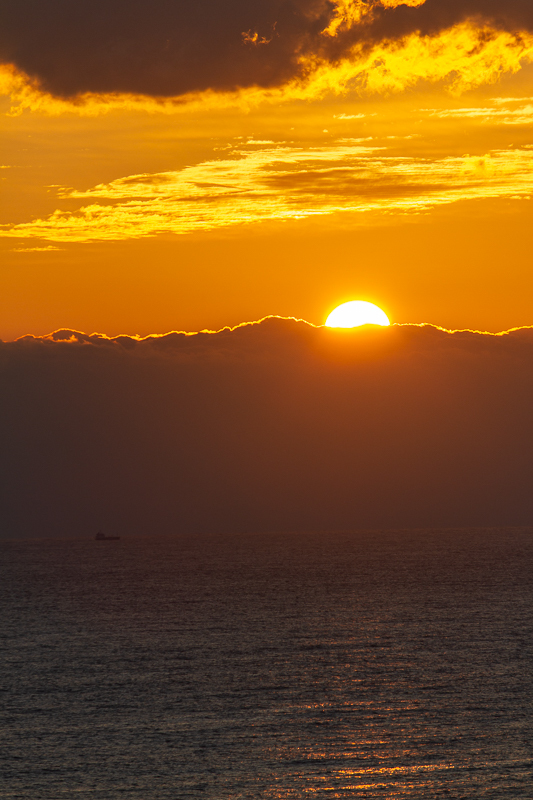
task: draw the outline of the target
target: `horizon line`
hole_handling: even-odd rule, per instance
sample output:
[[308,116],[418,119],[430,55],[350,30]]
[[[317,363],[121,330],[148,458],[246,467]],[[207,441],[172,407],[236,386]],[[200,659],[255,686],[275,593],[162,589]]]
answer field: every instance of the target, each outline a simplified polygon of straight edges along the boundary
[[533,325],[519,325],[500,331],[479,330],[475,328],[446,328],[433,322],[392,322],[388,325],[356,325],[352,328],[334,328],[324,324],[318,325],[302,317],[284,316],[280,314],[268,314],[258,319],[240,322],[235,325],[225,325],[221,328],[214,330],[210,328],[203,328],[197,331],[171,330],[160,333],[149,333],[143,336],[137,333],[118,333],[114,336],[96,331],[89,333],[71,328],[58,328],[48,333],[38,334],[26,333],[13,339],[0,339],[3,344],[18,342],[28,339],[53,339],[54,335],[58,333],[67,332],[90,338],[104,339],[111,341],[124,338],[139,342],[149,339],[161,339],[172,334],[178,334],[182,336],[197,336],[202,333],[213,335],[219,333],[230,332],[253,325],[259,325],[269,319],[276,319],[303,323],[317,330],[321,328],[346,332],[356,330],[360,328],[382,328],[386,330],[390,328],[433,328],[444,333],[473,333],[483,336],[505,336],[516,331],[533,329]]
[[[144,335],[124,333],[110,335],[96,331],[90,333],[67,327],[61,327],[45,334],[24,334],[13,339],[0,340],[4,344],[22,341],[26,339],[45,340],[53,339],[54,335],[63,332],[69,332],[85,337],[102,339],[111,341],[122,338],[128,338],[138,342],[165,337],[172,334],[191,336],[202,334],[214,335],[228,331],[232,332],[241,328],[258,325],[268,320],[273,319],[302,323],[315,329],[324,329],[342,331],[353,331],[359,328],[367,328],[371,325],[361,325],[350,328],[338,328],[327,326],[323,324],[318,325],[299,317],[270,314],[255,320],[245,321],[232,326],[228,325],[216,330],[208,328],[201,329],[197,331],[189,331],[173,329],[162,333],[153,333]],[[391,322],[389,326],[374,325],[370,327],[386,329],[390,328],[413,327],[423,328],[427,327],[447,333],[453,334],[460,333],[471,333],[486,336],[503,336],[521,330],[528,330],[533,328],[533,324],[516,326],[497,332],[467,328],[459,328],[451,329],[429,322]]]

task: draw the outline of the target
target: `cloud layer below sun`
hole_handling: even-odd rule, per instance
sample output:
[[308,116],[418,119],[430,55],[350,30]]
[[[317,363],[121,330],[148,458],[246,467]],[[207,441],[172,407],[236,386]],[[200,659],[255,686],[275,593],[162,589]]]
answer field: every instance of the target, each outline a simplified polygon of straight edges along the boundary
[[287,319],[269,319],[214,334],[171,334],[139,340],[125,336],[112,339],[64,331],[45,337],[0,344],[0,373],[5,390],[0,397],[0,423],[4,537],[93,534],[103,517],[127,533],[221,530],[305,530],[372,527],[529,524],[532,516],[533,388],[533,330],[528,328],[497,336],[465,332],[450,333],[427,326],[395,326],[375,330],[337,331]]

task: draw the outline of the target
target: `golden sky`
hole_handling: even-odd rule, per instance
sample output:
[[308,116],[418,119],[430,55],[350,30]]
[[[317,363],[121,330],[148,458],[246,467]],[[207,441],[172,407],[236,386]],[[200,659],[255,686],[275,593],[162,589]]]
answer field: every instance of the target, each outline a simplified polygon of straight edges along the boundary
[[9,339],[28,333],[43,334],[61,327],[112,335],[220,328],[271,314],[293,316],[321,325],[333,307],[349,299],[377,302],[394,322],[428,322],[447,327],[496,331],[533,323],[530,239],[533,178],[533,11],[525,0],[407,0],[292,0],[288,3],[211,0],[200,7],[180,2],[140,2],[133,8],[122,0],[68,3],[61,0],[6,0],[0,13],[1,206],[0,211],[0,338]]

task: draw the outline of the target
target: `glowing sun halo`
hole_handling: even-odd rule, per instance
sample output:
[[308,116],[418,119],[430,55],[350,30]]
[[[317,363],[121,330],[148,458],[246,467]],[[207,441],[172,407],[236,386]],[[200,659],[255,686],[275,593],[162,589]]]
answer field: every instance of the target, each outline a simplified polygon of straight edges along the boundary
[[367,324],[385,326],[389,326],[390,322],[386,315],[379,307],[372,303],[364,301],[351,301],[342,304],[333,310],[328,317],[325,324],[327,327],[346,328],[352,328]]

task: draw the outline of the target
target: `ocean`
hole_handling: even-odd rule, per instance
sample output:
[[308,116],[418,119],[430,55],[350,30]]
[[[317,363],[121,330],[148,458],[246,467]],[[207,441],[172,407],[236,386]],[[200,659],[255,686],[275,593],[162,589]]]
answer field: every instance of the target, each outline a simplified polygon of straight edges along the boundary
[[122,537],[120,541],[98,542],[93,539],[1,541],[1,741],[0,798],[31,800],[194,800],[313,798],[533,798],[533,531],[529,529],[438,530]]

